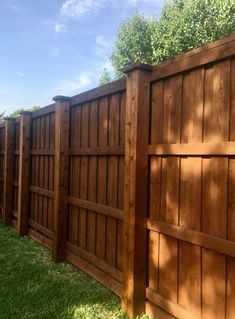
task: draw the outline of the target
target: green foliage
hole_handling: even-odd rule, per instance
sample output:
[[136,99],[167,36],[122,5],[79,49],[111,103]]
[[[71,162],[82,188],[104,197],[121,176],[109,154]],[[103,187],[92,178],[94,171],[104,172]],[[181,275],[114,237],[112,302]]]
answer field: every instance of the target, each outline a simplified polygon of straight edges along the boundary
[[148,19],[142,16],[138,13],[135,14],[118,29],[115,47],[111,59],[116,75],[121,76],[123,67],[127,64],[138,62],[157,64],[162,61],[206,44],[235,32],[235,0],[166,0],[159,19],[155,18]]
[[11,117],[17,117],[21,114],[20,113],[27,111],[30,112],[40,109],[40,106],[34,106],[28,109],[22,108],[20,108],[18,109],[9,115]]
[[104,85],[111,82],[112,80],[110,75],[106,67],[105,69],[104,67],[103,72],[100,77],[99,81],[99,85]]
[[206,44],[235,32],[235,0],[179,0],[172,0],[166,2],[159,20],[155,28],[152,29],[153,63],[158,63],[162,61]]
[[149,20],[141,15],[137,12],[127,21],[122,24],[119,28],[117,32],[116,45],[111,57],[112,64],[115,70],[115,75],[118,77],[122,76],[122,68],[126,65],[130,64],[134,61],[136,62],[151,63],[153,53],[151,43],[151,36]]

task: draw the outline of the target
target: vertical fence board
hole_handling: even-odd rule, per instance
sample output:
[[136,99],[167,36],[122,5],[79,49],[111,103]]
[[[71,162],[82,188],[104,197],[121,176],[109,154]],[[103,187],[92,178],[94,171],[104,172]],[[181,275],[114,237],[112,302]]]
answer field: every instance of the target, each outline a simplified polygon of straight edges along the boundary
[[18,206],[18,230],[20,235],[23,236],[28,233],[28,222],[29,200],[29,195],[30,173],[30,154],[31,132],[31,113],[22,113],[20,117],[20,132],[19,155],[19,183]]
[[145,223],[147,215],[147,168],[148,162],[147,155],[147,151],[149,128],[149,110],[150,88],[150,75],[151,67],[140,64],[126,70],[127,74],[126,120],[125,121],[126,130],[125,143],[125,169],[124,210],[125,214],[124,219],[124,266],[123,270],[124,276],[123,309],[128,312],[130,317],[135,316],[145,310],[146,266],[146,227]]
[[10,118],[6,120],[5,125],[5,139],[4,146],[5,144],[4,165],[4,186],[3,190],[4,194],[3,201],[3,222],[6,224],[11,224],[12,199],[13,201],[13,183],[14,155],[14,120]]
[[69,98],[61,96],[54,97],[55,105],[55,169],[54,188],[55,192],[54,207],[54,225],[53,244],[52,253],[54,261],[59,262],[65,259],[66,257],[67,230],[68,212],[67,206],[69,169],[68,170],[69,160],[68,156],[69,144],[69,122],[70,102]]

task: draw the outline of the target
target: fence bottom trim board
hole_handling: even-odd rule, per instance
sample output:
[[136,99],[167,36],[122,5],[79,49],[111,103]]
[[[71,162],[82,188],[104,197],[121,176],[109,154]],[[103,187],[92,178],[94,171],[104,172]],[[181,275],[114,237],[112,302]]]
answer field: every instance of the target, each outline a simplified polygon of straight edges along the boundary
[[151,302],[147,300],[145,310],[146,314],[150,316],[151,317],[155,318],[168,319],[178,319],[167,312],[163,310]]
[[105,273],[110,276],[114,279],[121,283],[122,283],[123,279],[123,276],[121,272],[116,268],[112,266],[103,260],[85,250],[73,244],[68,242],[67,245],[67,250],[81,258],[86,260],[88,262],[94,266],[98,268]]
[[38,242],[50,250],[52,249],[52,240],[44,236],[36,231],[32,229],[29,229],[28,232],[29,237],[30,237]]
[[185,308],[167,299],[159,294],[158,294],[148,287],[146,290],[146,298],[152,303],[163,310],[177,318],[182,319],[203,319],[202,317],[196,316],[189,311]]
[[71,252],[67,250],[66,254],[66,258],[68,262],[69,262],[73,265],[86,273],[95,279],[108,288],[120,297],[122,296],[122,284],[112,278],[108,275],[91,264],[83,259],[77,256]]
[[43,235],[44,235],[50,239],[54,238],[53,237],[53,232],[50,230],[41,225],[34,221],[30,219],[29,218],[28,224],[37,231],[41,233]]

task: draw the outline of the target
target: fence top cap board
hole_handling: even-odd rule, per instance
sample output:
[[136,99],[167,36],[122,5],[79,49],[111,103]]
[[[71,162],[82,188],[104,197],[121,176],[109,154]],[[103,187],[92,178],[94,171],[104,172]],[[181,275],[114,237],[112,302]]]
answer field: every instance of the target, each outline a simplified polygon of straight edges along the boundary
[[66,96],[60,95],[56,95],[58,96],[53,97],[53,101],[56,101],[54,102],[59,101],[69,101],[70,99],[71,98]]
[[89,102],[95,99],[97,99],[116,93],[123,91],[126,89],[126,77],[123,77],[117,80],[116,80],[109,83],[95,88],[71,97],[70,99],[71,103],[71,106],[84,103]]
[[235,33],[223,38],[218,40],[194,49],[190,51],[171,58],[158,64],[153,67],[153,71],[151,76],[151,80],[153,81],[179,73],[183,72],[215,62],[235,55]]
[[14,121],[17,120],[13,117],[4,117],[3,120],[6,121]]
[[138,69],[141,70],[142,70],[146,71],[151,72],[153,68],[152,65],[142,63],[138,62],[136,62],[129,65],[127,65],[123,68],[123,72],[127,74],[128,73]]
[[18,114],[22,115],[31,115],[33,113],[30,111],[23,111]]

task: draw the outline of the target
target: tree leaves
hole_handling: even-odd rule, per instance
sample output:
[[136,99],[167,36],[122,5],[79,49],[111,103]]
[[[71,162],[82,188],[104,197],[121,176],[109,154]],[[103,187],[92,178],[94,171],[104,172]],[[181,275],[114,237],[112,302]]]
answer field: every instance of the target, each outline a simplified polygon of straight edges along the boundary
[[117,77],[121,77],[123,67],[134,62],[157,64],[165,60],[228,35],[235,32],[235,0],[169,0],[166,1],[159,19],[155,18],[149,19],[141,15],[137,12],[121,25],[117,32],[116,43],[111,59]]

